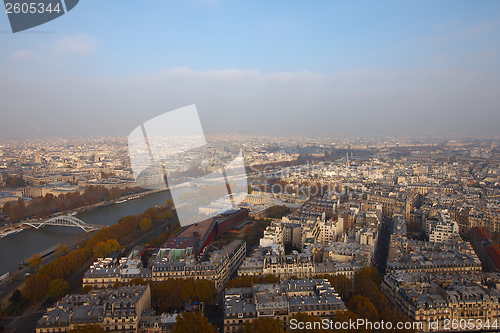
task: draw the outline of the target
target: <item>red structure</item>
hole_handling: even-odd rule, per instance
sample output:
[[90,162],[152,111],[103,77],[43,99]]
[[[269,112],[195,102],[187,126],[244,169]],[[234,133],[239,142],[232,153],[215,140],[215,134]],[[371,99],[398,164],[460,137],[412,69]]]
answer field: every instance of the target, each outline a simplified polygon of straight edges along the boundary
[[199,259],[216,236],[220,235],[231,229],[236,225],[248,217],[250,211],[246,208],[242,208],[237,210],[236,209],[204,220],[193,224],[186,227],[176,234],[174,238],[168,241],[171,242],[175,242],[175,240],[181,238],[185,239],[189,238],[196,240],[195,255]]
[[500,271],[500,252],[496,245],[494,244],[483,229],[478,227],[474,227],[470,229],[471,239],[471,243],[477,255],[481,261],[484,271]]
[[216,219],[217,223],[217,235],[220,235],[231,229],[240,222],[247,218],[249,214],[249,210],[243,207],[242,209],[227,213],[223,215],[218,215],[221,217]]

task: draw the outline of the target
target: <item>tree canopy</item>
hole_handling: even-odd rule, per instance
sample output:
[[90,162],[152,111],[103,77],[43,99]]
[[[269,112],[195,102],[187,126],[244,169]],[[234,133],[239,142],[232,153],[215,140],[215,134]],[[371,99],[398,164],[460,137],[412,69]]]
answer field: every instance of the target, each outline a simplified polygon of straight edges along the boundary
[[23,297],[22,293],[17,289],[13,292],[13,293],[9,299],[9,301],[13,303],[21,301]]
[[147,218],[144,218],[140,221],[139,226],[142,231],[146,231],[152,228],[153,225],[152,224],[151,219]]
[[116,239],[110,239],[106,241],[98,243],[93,250],[93,253],[95,257],[105,257],[115,251],[120,247],[120,245]]
[[[121,196],[139,192],[144,190],[138,187],[123,189],[114,188],[110,189],[100,186],[88,186],[82,195],[80,192],[72,192],[55,196],[51,193],[32,199],[29,205],[26,205],[23,199],[19,198],[17,202],[13,203],[6,203],[3,208],[3,212],[8,215],[11,222],[16,222],[24,218],[29,217],[44,218],[49,216],[54,213],[59,212],[72,210],[81,207],[115,199]],[[16,180],[8,182],[13,187],[23,186],[22,179]]]
[[33,269],[38,267],[43,262],[43,258],[38,254],[34,254],[29,260],[28,258],[28,265],[31,269],[33,272]]
[[23,294],[28,298],[33,300],[37,300],[41,299],[46,295],[50,281],[51,281],[50,277],[44,274],[37,274],[29,276],[26,280],[25,285],[23,290]]
[[186,279],[173,279],[171,278],[165,281],[151,283],[151,294],[152,302],[159,307],[161,311],[166,312],[173,310],[179,310],[183,308],[186,302],[191,301],[208,303],[212,301],[215,295],[215,286],[212,280],[195,280],[190,278]]
[[67,333],[105,333],[105,331],[97,324],[88,324],[84,325],[78,325],[74,328],[67,331]]
[[283,321],[277,319],[265,318],[259,318],[254,320],[250,323],[246,323],[243,330],[243,333],[259,333],[263,332],[268,333],[285,333]]
[[[142,219],[152,217],[152,222],[159,222],[162,214],[169,213],[173,214],[170,210],[172,206],[165,207],[151,208],[145,212],[136,216],[128,216],[120,219],[118,223],[106,228],[100,230],[81,246],[75,250],[67,252],[67,247],[63,246],[56,252],[56,259],[51,262],[41,266],[37,274],[31,275],[26,281],[23,291],[23,295],[30,300],[40,299],[46,296],[62,295],[67,286],[60,281],[52,283],[52,288],[48,288],[51,281],[59,279],[63,281],[67,280],[80,269],[92,256],[103,257],[111,253],[120,247],[119,241],[128,237],[132,234],[137,231],[139,224]],[[34,256],[29,260],[31,267],[37,267],[40,263],[41,258],[38,256]],[[163,233],[167,236],[172,234],[180,227],[177,221],[170,226],[168,233]],[[46,196],[45,200],[53,200],[52,196]]]
[[380,317],[377,308],[371,302],[368,298],[361,295],[356,295],[350,300],[348,304],[348,308],[356,314],[363,318],[365,318],[372,322],[379,321]]
[[56,297],[58,297],[63,296],[67,294],[69,290],[69,284],[65,281],[61,279],[56,279],[54,280],[53,280],[49,283],[47,292],[49,296]]
[[361,269],[361,270],[357,272],[355,279],[356,283],[360,282],[366,279],[370,279],[371,280],[378,286],[381,284],[382,280],[378,271],[375,267],[366,266]]
[[[296,328],[298,329],[293,329],[293,332],[302,333],[324,333],[331,332],[331,330],[328,330],[322,329],[321,320],[319,317],[302,312],[299,312],[290,317],[290,321],[293,319],[295,319],[297,323],[311,323],[311,327],[306,327],[305,325],[303,329],[302,329]],[[316,329],[314,326],[314,322],[318,323]]]
[[202,315],[202,313],[197,311],[198,312],[182,312],[182,314],[177,317],[176,325],[174,327],[172,331],[174,333],[216,333],[217,331],[215,326],[210,324],[207,318]]

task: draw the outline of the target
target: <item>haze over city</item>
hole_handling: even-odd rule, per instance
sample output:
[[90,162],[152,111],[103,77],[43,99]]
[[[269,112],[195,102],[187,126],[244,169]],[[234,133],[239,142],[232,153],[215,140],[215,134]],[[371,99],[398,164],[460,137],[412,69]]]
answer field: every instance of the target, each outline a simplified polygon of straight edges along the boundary
[[82,1],[77,9],[58,19],[24,32],[11,35],[6,16],[0,16],[0,87],[1,110],[0,137],[7,138],[125,136],[134,128],[148,119],[183,106],[196,104],[205,133],[242,131],[271,134],[340,136],[363,135],[496,135],[500,124],[500,76],[499,69],[500,3],[493,1],[469,2],[465,1],[381,2],[361,2],[354,4],[323,2],[312,5],[305,2],[236,2],[228,1],[128,2],[110,1]]
[[4,0],[6,13],[0,15],[0,333],[194,333],[379,332],[400,333],[464,331],[500,331],[500,1],[334,1],[150,0],[146,1],[92,0]]

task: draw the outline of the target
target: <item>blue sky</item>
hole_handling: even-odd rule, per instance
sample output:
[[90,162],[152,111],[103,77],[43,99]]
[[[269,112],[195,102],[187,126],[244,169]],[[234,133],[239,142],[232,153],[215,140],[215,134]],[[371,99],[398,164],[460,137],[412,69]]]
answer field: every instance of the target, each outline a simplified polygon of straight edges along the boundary
[[[500,124],[499,95],[500,6],[499,1],[361,1],[357,2],[323,1],[224,1],[210,0],[160,1],[82,0],[72,11],[55,20],[22,33],[11,34],[6,14],[0,16],[0,79],[3,118],[18,123],[29,117],[35,121],[30,131],[0,124],[0,137],[66,135],[125,135],[139,123],[169,110],[196,103],[206,131],[213,132],[227,130],[277,131],[270,123],[281,121],[284,126],[279,131],[285,133],[348,134],[331,131],[331,123],[344,128],[354,122],[361,132],[391,134],[399,127],[414,124],[434,130],[485,132],[494,133]],[[84,115],[101,117],[114,124],[110,127],[83,120],[70,131],[63,129]],[[240,123],[241,116],[250,114],[268,119],[259,126]],[[228,123],[221,127],[221,119]]]

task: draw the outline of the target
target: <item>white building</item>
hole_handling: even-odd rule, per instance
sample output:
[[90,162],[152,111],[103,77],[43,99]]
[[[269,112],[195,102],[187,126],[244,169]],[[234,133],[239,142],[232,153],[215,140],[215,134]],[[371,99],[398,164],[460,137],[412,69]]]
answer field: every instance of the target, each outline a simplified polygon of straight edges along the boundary
[[264,232],[264,236],[260,240],[260,247],[270,247],[274,244],[282,244],[283,240],[283,228],[280,221],[279,220],[277,221],[273,221],[270,226],[268,226]]
[[457,236],[459,235],[459,227],[457,222],[451,220],[447,210],[444,210],[439,213],[438,219],[428,219],[426,226],[426,231],[429,238],[429,242],[439,243],[453,245]]

